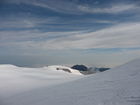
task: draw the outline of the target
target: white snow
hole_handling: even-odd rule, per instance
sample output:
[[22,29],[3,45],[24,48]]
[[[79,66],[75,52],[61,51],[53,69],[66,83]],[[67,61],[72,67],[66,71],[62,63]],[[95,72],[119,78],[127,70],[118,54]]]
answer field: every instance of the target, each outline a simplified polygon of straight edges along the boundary
[[74,73],[69,73],[62,70],[57,71],[55,66],[48,67],[38,68],[27,68],[19,67],[12,65],[7,64],[5,65],[0,65],[0,105],[1,105],[1,101],[2,101],[1,97],[10,97],[18,93],[18,94],[24,92],[24,91],[28,91],[36,88],[45,87],[43,86],[47,87],[62,83],[75,80],[75,79],[83,77],[82,76],[82,74]]
[[[33,70],[28,68],[22,70],[22,69],[12,67],[12,71],[10,69],[11,67],[9,67],[4,70],[4,67],[0,67],[0,105],[140,105],[140,60],[136,60],[126,64],[110,70],[100,73],[98,73],[88,76],[75,75],[71,73],[67,73],[62,71],[44,70],[33,69]],[[52,84],[48,85],[47,82],[52,82]],[[61,81],[57,82],[56,81],[57,79]],[[53,71],[55,75],[53,75],[52,71]],[[59,77],[58,74],[62,74]]]

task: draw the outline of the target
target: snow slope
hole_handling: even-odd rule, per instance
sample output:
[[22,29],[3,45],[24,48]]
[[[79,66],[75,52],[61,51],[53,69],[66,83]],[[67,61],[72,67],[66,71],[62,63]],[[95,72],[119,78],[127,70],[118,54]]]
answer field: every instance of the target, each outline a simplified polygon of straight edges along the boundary
[[11,97],[17,94],[38,88],[44,87],[49,87],[66,82],[75,80],[76,79],[83,77],[81,74],[73,73],[69,73],[62,70],[57,71],[55,66],[52,66],[50,70],[50,67],[37,68],[28,68],[18,67],[13,65],[9,65],[5,64],[7,65],[0,65],[0,101],[0,105],[4,105],[2,103],[4,97]]
[[[140,105],[140,60],[136,60],[123,65],[118,67],[114,69],[100,73],[95,74],[81,78],[79,78],[76,80],[63,83],[49,87],[46,85],[42,86],[44,87],[38,86],[38,87],[31,90],[22,91],[22,90],[17,94],[16,94],[9,96],[2,97],[2,102],[0,105]],[[2,79],[6,82],[6,77]],[[2,89],[1,87],[0,91],[1,93]],[[2,96],[0,93],[0,97]]]

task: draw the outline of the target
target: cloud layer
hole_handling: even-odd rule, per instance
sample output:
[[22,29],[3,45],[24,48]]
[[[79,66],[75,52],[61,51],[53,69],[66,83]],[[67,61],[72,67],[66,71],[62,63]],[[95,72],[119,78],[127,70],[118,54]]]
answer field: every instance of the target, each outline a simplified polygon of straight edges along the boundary
[[140,37],[139,32],[140,34],[139,26],[140,28],[140,23],[127,23],[123,24],[120,24],[100,30],[94,32],[78,31],[80,32],[40,32],[36,30],[32,31],[18,31],[20,32],[14,31],[7,31],[9,32],[1,31],[0,34],[1,34],[0,39],[1,45],[5,44],[10,46],[12,44],[18,45],[20,47],[19,45],[26,46],[33,48],[52,49],[83,49],[102,48],[131,48],[140,47],[140,40],[139,42]]
[[128,23],[126,24],[121,24],[113,26],[109,28],[103,29],[95,32],[85,33],[80,33],[74,34],[70,36],[66,37],[53,39],[45,42],[41,43],[42,45],[40,46],[44,45],[44,48],[53,49],[84,49],[101,48],[131,48],[140,47],[140,43],[139,39],[140,37],[139,32],[140,34],[139,26],[140,28],[140,23]]
[[[62,63],[67,61],[68,63],[75,62],[74,58],[77,58],[77,62],[82,62],[82,60],[88,63],[93,61],[91,57],[95,58],[95,62],[96,61],[101,64],[102,58],[106,58],[102,64],[105,63],[107,58],[117,59],[118,63],[123,59],[118,60],[120,55],[123,58],[129,60],[126,58],[135,58],[139,56],[140,44],[140,34],[139,36],[140,30],[139,31],[140,23],[140,4],[139,0],[84,0],[2,0],[0,3],[0,55],[7,61],[9,55],[18,59],[22,59],[26,63],[24,58],[33,58],[32,56],[45,60],[42,61],[40,60],[40,63],[47,61],[48,62],[55,63],[53,62],[59,63],[60,61],[55,61],[56,58],[62,60]],[[0,60],[1,63],[5,60]],[[124,58],[123,54],[127,56]]]
[[[21,0],[9,0],[11,1],[5,0],[5,2],[10,3],[20,4],[24,3],[22,4],[27,4],[43,8],[47,8],[57,12],[69,14],[76,14],[78,15],[88,13],[94,14],[97,13],[104,13],[113,14],[125,12],[130,10],[133,11],[131,10],[135,10],[140,7],[136,4],[139,3],[135,1],[135,2],[130,2],[130,1],[132,1],[132,0],[128,0],[127,1],[127,2],[129,1],[129,2],[130,3],[126,3],[124,2],[123,1],[121,5],[119,1],[115,3],[111,2],[104,2],[104,4],[100,0],[96,1],[92,1],[91,3],[91,1],[83,2],[79,0],[71,0],[73,1],[65,0],[58,0],[60,1],[54,0],[49,0],[47,1],[43,0],[37,1],[39,0],[23,0],[25,1]],[[105,4],[107,4],[105,3],[109,4],[108,6],[104,5]]]

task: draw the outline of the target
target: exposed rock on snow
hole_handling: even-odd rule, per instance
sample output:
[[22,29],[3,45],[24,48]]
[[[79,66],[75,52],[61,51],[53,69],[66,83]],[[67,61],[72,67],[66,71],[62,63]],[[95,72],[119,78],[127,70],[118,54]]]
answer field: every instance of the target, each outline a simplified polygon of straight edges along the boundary
[[74,74],[82,75],[78,70],[74,69],[72,69],[69,67],[57,65],[52,65],[54,66],[48,66],[47,68],[50,70],[59,70],[63,71]]

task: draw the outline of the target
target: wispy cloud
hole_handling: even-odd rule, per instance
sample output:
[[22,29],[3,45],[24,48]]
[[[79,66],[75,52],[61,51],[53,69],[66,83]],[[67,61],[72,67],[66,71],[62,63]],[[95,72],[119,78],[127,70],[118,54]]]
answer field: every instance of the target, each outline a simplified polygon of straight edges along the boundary
[[[106,6],[102,6],[102,3],[101,5],[97,7],[96,4],[96,2],[92,4],[95,4],[93,5],[89,5],[91,4],[85,5],[85,4],[83,5],[79,3],[74,2],[76,1],[62,0],[45,0],[47,1],[43,0],[38,1],[36,0],[23,0],[25,1],[21,0],[9,0],[11,1],[5,0],[10,3],[14,3],[18,4],[23,3],[32,5],[40,7],[45,8],[58,12],[68,14],[72,14],[79,15],[87,13],[93,14],[97,13],[101,14],[102,13],[115,14],[134,10],[139,9],[139,6],[133,2],[134,3],[129,4],[125,3],[125,2],[121,4],[119,3],[113,4]],[[111,3],[110,1],[109,3]]]
[[126,23],[124,24],[120,24],[104,29],[99,30],[94,32],[87,33],[87,32],[51,32],[30,31],[22,31],[16,32],[18,31],[9,32],[11,31],[5,32],[6,31],[0,32],[1,35],[0,38],[0,45],[3,46],[3,45],[7,46],[11,46],[11,45],[15,46],[19,48],[38,49],[83,49],[102,48],[133,48],[140,47],[140,43],[139,38],[140,40],[139,32],[140,34],[139,26],[140,28],[140,23]]
[[10,1],[6,0],[6,2],[11,3],[21,4],[20,3],[28,4],[44,8],[50,9],[54,11],[68,14],[81,14],[79,10],[77,8],[77,4],[76,4],[73,2],[66,0],[58,0],[60,1],[56,0],[45,0],[47,1],[43,0],[39,0],[41,1],[35,0],[29,0],[31,1],[27,0],[22,1],[24,0],[12,0]]
[[14,30],[14,29],[18,28],[22,28],[20,29],[25,28],[36,28],[36,27],[41,25],[44,24],[56,24],[57,22],[57,20],[60,20],[56,17],[50,17],[52,16],[45,18],[27,17],[29,18],[25,17],[9,17],[5,19],[0,19],[0,24],[1,22],[0,27],[0,29],[4,29],[9,28],[10,30],[10,28]]
[[[87,31],[93,29],[91,30],[96,30],[100,28],[99,25],[112,25],[118,23],[118,22],[114,20],[102,19],[88,18],[90,17],[80,18],[73,18],[73,19],[65,17],[54,16],[40,17],[24,17],[18,16],[20,17],[15,17],[9,16],[9,17],[5,19],[6,18],[0,18],[0,31],[16,31],[20,31],[37,30],[45,32],[50,32],[57,31],[55,32],[61,31],[59,32],[68,31]],[[92,29],[95,25],[97,28]]]
[[82,11],[86,13],[104,13],[113,14],[120,13],[133,10],[138,9],[138,7],[134,4],[117,4],[113,5],[110,7],[97,8],[86,6],[79,6],[78,8]]
[[44,42],[48,42],[50,40],[59,39],[60,37],[60,39],[64,37],[68,37],[73,35],[83,33],[83,31],[79,31],[65,32],[43,32],[39,30],[24,30],[20,31],[15,30],[11,31],[0,31],[0,47],[10,47],[10,46],[15,48],[26,49],[42,49],[44,48],[40,46],[45,46],[44,43]]
[[80,34],[76,34],[72,36],[66,37],[50,40],[46,42],[42,42],[43,47],[49,49],[83,49],[100,48],[125,48],[136,47],[140,47],[140,43],[139,41],[140,35],[139,37],[140,29],[139,31],[140,23],[125,23],[127,24],[122,24],[116,25],[112,27],[100,30],[95,32]]

